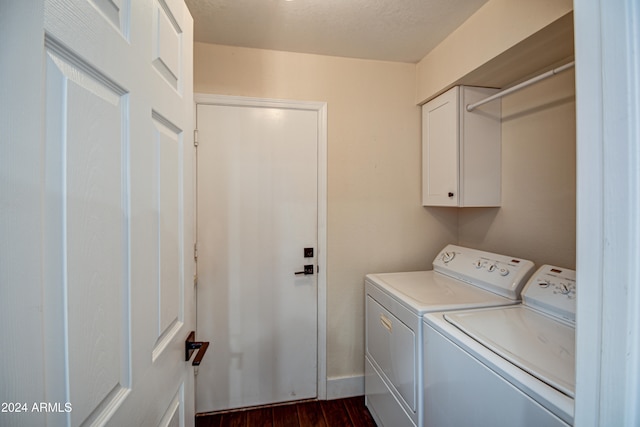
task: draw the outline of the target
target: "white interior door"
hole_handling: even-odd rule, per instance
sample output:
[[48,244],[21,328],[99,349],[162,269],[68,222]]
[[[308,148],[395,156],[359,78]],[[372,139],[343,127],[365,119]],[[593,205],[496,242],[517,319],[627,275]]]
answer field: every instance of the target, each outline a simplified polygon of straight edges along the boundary
[[[7,218],[12,229],[29,230],[26,245],[38,258],[12,256],[12,270],[40,269],[37,280],[26,283],[14,274],[6,286],[24,288],[15,294],[17,304],[8,307],[9,316],[20,316],[21,304],[29,308],[23,294],[41,293],[36,320],[28,324],[23,338],[17,331],[2,352],[24,353],[29,341],[38,342],[39,363],[28,367],[40,373],[42,379],[22,386],[22,372],[2,364],[3,400],[24,402],[27,414],[0,414],[0,425],[84,426],[89,425],[181,426],[194,424],[193,370],[184,359],[184,340],[195,325],[193,280],[194,204],[194,177],[192,65],[192,18],[182,0],[47,0],[28,11],[40,17],[38,56],[42,77],[22,84],[38,87],[41,104],[33,109],[32,126],[42,131],[30,156],[25,152],[13,158],[14,166],[5,177],[21,187],[23,196],[41,199],[34,211]],[[15,250],[26,247],[14,232]],[[10,98],[7,103],[21,106],[24,100]],[[3,258],[12,248],[3,244]],[[19,173],[23,167],[30,175]]]
[[[317,397],[318,281],[317,271],[318,247],[318,169],[319,113],[315,110],[244,105],[213,105],[197,104],[198,153],[198,331],[203,339],[212,341],[211,363],[201,367],[196,379],[196,410],[202,412]],[[311,265],[311,274],[294,274],[303,271],[305,265]],[[313,248],[313,255],[305,257],[304,248]]]

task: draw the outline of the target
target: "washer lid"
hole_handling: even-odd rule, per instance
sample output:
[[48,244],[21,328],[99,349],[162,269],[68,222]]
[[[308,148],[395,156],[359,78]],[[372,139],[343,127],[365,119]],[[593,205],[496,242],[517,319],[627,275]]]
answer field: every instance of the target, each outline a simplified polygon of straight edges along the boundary
[[449,277],[440,273],[432,271],[421,271],[419,272],[411,272],[372,274],[366,276],[369,281],[393,296],[405,306],[420,315],[428,312],[485,307],[500,306],[517,303],[509,299]]
[[470,312],[450,313],[444,315],[445,319],[466,334],[502,357],[570,397],[575,398],[575,328],[521,305],[510,307]]

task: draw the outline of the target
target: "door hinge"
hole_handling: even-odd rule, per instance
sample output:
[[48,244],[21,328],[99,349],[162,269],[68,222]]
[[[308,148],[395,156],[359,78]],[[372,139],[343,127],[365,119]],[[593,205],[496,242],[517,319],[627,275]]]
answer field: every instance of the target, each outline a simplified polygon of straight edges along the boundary
[[194,131],[194,146],[197,147],[198,147],[199,143],[198,138],[198,131],[196,128]]
[[194,259],[197,263],[198,257],[198,252],[197,243],[194,243]]

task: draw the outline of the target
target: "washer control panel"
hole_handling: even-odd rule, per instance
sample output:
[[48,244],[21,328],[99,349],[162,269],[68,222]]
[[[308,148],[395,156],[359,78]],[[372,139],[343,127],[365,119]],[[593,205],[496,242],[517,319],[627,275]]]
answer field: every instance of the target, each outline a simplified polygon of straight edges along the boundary
[[523,291],[523,296],[524,304],[530,307],[538,309],[550,315],[564,319],[570,322],[575,322],[576,302],[576,274],[574,270],[548,265],[542,265],[534,274],[528,282]]
[[[482,257],[476,260],[473,264],[475,268],[479,270],[484,269],[491,273],[496,272],[502,276],[508,276],[511,272],[508,264],[501,264],[501,262],[496,260],[492,260]],[[510,263],[519,263],[519,261],[515,260],[511,260]]]
[[485,289],[514,300],[520,299],[520,292],[533,271],[534,264],[528,260],[452,245],[448,245],[437,255],[433,263],[434,270],[446,275]]

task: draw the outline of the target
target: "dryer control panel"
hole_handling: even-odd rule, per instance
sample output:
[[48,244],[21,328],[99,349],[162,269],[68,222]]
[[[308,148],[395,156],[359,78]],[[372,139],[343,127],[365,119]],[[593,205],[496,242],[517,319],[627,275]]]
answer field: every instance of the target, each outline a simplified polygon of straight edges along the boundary
[[454,245],[447,245],[435,258],[433,265],[435,271],[487,290],[514,300],[519,300],[521,291],[533,271],[534,265],[531,261]]
[[575,323],[576,303],[576,274],[574,270],[548,265],[542,265],[534,274],[528,282],[524,289],[522,294],[525,305],[542,311],[550,315]]

